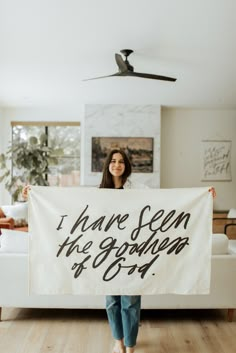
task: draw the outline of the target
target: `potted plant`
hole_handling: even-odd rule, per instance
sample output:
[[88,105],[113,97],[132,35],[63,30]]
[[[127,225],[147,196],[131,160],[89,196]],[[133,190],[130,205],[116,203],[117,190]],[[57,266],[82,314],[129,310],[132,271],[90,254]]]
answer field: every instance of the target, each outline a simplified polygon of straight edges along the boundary
[[47,186],[48,184],[47,175],[49,171],[49,165],[54,165],[58,164],[57,154],[62,150],[55,150],[48,146],[47,145],[47,137],[45,134],[41,134],[39,138],[31,136],[28,141],[16,141],[11,144],[5,154],[0,154],[0,182],[5,181],[5,186],[11,195],[14,202],[21,200],[21,192],[25,184]]

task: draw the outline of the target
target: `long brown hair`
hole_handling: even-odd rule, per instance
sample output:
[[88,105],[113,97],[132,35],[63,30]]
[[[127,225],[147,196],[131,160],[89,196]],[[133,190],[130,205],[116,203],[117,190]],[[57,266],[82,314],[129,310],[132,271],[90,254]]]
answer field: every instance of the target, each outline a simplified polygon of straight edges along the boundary
[[103,171],[102,180],[100,186],[100,188],[115,188],[112,176],[109,170],[109,166],[113,156],[116,153],[120,153],[122,156],[124,160],[125,165],[125,169],[123,175],[121,176],[122,180],[122,186],[124,185],[127,179],[131,174],[132,170],[131,164],[129,160],[129,159],[124,151],[119,149],[114,149],[110,151],[110,152],[107,156],[104,164]]

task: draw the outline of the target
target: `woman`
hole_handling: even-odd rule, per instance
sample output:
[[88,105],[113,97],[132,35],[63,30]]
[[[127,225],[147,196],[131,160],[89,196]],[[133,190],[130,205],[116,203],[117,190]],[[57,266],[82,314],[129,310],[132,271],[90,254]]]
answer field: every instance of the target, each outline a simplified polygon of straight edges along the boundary
[[[133,353],[136,342],[140,318],[141,296],[108,296],[106,298],[106,309],[109,322],[115,342],[113,353]],[[129,160],[124,151],[117,149],[113,149],[109,154],[106,159],[104,166],[102,180],[99,188],[108,188],[123,189],[129,176],[131,175],[131,165]]]

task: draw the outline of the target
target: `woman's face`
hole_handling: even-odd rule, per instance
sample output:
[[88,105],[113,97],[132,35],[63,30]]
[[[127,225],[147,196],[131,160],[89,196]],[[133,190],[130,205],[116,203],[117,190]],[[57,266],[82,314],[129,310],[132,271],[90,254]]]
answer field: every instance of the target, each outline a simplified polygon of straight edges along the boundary
[[114,153],[112,156],[112,158],[109,165],[109,172],[110,172],[112,176],[117,177],[121,177],[123,174],[125,170],[125,163],[123,157],[120,153]]

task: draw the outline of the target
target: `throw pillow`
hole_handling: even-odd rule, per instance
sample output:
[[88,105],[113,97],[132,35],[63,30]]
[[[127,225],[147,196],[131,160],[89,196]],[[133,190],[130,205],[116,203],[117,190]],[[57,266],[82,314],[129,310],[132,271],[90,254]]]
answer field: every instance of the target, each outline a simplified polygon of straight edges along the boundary
[[236,209],[232,208],[229,210],[229,212],[227,216],[229,218],[236,218]]
[[4,213],[6,217],[10,217],[14,219],[15,226],[19,227],[23,226],[27,226],[28,222],[28,203],[26,202],[22,202],[24,203],[21,203],[13,205],[7,205],[1,206],[1,208]]

